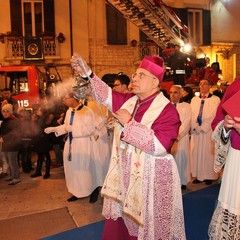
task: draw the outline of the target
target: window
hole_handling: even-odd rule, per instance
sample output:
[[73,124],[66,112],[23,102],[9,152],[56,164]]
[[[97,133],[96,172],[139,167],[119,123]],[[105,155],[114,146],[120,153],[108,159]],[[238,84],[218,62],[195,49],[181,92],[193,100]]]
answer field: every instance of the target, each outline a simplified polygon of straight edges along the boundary
[[202,10],[196,9],[189,9],[188,12],[188,25],[189,33],[193,40],[194,40],[194,44],[202,45],[203,43],[203,25]]
[[15,35],[30,37],[40,36],[43,32],[49,36],[55,36],[55,29],[54,6],[54,0],[10,0],[11,24],[11,32]]
[[22,93],[27,92],[29,91],[28,86],[28,76],[27,71],[25,72],[0,72],[0,87],[1,89],[8,88],[10,89],[13,95],[19,94]]
[[121,13],[120,13],[111,6],[108,4],[106,4],[106,11],[107,31],[107,44],[112,45],[126,45],[127,43],[127,25],[126,21],[122,15]]
[[27,72],[10,72],[12,73],[8,73],[8,80],[10,80],[9,83],[9,87],[11,90],[11,91],[13,94],[14,95],[22,93],[27,92],[29,91],[28,86],[28,77]]
[[26,36],[39,36],[43,31],[44,33],[44,26],[43,17],[44,13],[43,6],[43,1],[41,0],[22,0],[22,9],[23,29],[23,35]]

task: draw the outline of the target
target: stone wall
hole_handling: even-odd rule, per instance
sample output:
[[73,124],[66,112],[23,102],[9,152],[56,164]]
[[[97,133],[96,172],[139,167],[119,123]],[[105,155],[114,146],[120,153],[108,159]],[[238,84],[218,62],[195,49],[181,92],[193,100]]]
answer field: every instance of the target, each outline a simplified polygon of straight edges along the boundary
[[110,73],[114,73],[123,72],[129,76],[134,72],[136,68],[140,61],[139,48],[125,45],[123,46],[108,46],[103,44],[103,41],[99,40],[95,40],[93,45],[92,42],[94,41],[90,41],[90,64],[94,72],[101,77],[105,74]]

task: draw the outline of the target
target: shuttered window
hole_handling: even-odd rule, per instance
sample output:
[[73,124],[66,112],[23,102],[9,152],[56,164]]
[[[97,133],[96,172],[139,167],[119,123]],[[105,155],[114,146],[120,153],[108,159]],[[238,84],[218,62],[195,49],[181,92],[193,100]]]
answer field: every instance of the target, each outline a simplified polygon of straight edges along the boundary
[[13,35],[22,35],[22,22],[21,5],[21,0],[10,0],[10,8],[11,26],[11,31]]
[[124,18],[121,13],[120,13],[111,6],[112,5],[106,4],[106,13],[107,37],[107,44],[112,45],[126,45],[127,43],[127,26],[126,19],[124,19]]
[[211,14],[210,10],[203,10],[203,45],[211,45]]

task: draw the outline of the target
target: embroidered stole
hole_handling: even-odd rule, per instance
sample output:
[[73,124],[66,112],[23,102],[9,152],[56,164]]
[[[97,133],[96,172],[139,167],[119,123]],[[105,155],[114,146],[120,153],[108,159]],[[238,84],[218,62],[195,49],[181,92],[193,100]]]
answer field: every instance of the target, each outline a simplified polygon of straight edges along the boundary
[[230,138],[227,143],[224,143],[221,138],[221,135],[223,130],[224,124],[224,120],[220,121],[222,122],[219,122],[212,134],[212,140],[214,141],[215,145],[214,164],[214,171],[218,174],[225,164],[228,153],[230,146]]
[[[72,126],[73,124],[74,116],[76,112],[77,111],[81,110],[84,105],[82,104],[83,105],[79,105],[76,109],[74,108],[72,109],[70,117],[69,125]],[[72,132],[70,132],[68,133],[69,141],[69,148],[68,157],[68,161],[71,161],[72,160],[71,153],[72,152],[71,147],[72,142],[73,138],[73,136]]]
[[[102,195],[108,198],[112,198],[113,199],[121,204],[123,208],[123,212],[136,221],[139,225],[143,225],[144,212],[143,211],[143,198],[142,194],[143,190],[143,183],[144,169],[145,159],[147,154],[141,150],[136,148],[131,145],[120,141],[120,135],[123,129],[121,125],[117,124],[114,129],[114,134],[113,147],[111,159],[108,173],[105,179],[102,190]],[[170,101],[164,97],[162,93],[158,94],[148,109],[144,114],[141,123],[150,128],[153,123],[165,107]],[[121,156],[120,148],[126,147],[126,144],[128,145],[126,154],[131,154],[130,182],[126,194],[124,190],[122,168],[121,169],[122,164],[121,162],[124,156]],[[121,108],[129,109],[129,112],[133,112],[138,97],[134,96],[126,102],[124,104]]]

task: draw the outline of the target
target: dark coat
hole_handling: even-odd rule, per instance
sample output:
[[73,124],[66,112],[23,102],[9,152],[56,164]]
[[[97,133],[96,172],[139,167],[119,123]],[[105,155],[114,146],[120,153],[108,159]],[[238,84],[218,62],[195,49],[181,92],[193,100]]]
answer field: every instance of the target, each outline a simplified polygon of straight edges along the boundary
[[8,117],[10,118],[4,118],[1,124],[0,130],[0,134],[3,139],[2,147],[2,151],[7,152],[12,152],[19,151],[20,149],[20,137],[19,124],[19,120],[13,116]]
[[49,135],[44,132],[44,129],[49,126],[47,119],[49,117],[45,115],[41,117],[37,117],[37,118],[33,123],[33,132],[34,130],[33,139],[33,151],[40,153],[45,153],[51,150],[51,144],[50,140]]
[[33,139],[34,135],[33,122],[30,118],[21,118],[19,119],[19,123],[20,139],[21,149],[27,149],[31,147],[33,147]]

